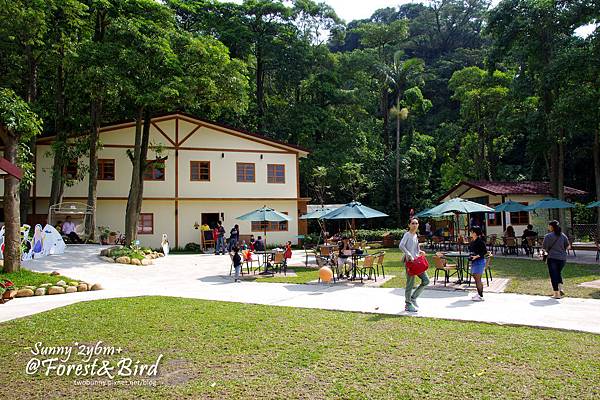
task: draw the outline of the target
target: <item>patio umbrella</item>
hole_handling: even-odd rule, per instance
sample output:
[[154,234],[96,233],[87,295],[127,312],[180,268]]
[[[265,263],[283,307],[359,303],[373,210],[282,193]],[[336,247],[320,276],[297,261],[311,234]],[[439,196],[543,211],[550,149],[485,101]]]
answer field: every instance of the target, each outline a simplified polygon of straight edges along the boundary
[[324,215],[336,209],[335,208],[327,207],[321,207],[317,209],[300,217],[299,219],[306,220],[312,219],[316,219],[319,225],[321,232],[317,244],[319,244],[322,235],[325,239],[325,235],[326,229],[325,224],[322,218]]
[[363,205],[359,202],[353,201],[342,206],[322,216],[322,219],[343,219],[352,220],[352,224],[351,229],[353,237],[355,238],[354,221],[356,219],[366,219],[382,217],[387,217],[388,215]]
[[576,206],[573,204],[559,199],[553,198],[545,198],[533,204],[526,207],[523,211],[531,211],[541,209],[562,209],[573,208]]
[[591,208],[600,207],[600,200],[593,202],[587,205],[586,208]]
[[[236,218],[237,220],[248,221],[270,222],[274,222],[291,221],[292,218],[271,208],[264,206],[261,208],[253,211],[243,215]],[[265,245],[266,250],[267,225],[265,223],[264,225]]]
[[495,207],[494,210],[497,212],[515,212],[526,211],[527,206],[523,204],[509,200]]

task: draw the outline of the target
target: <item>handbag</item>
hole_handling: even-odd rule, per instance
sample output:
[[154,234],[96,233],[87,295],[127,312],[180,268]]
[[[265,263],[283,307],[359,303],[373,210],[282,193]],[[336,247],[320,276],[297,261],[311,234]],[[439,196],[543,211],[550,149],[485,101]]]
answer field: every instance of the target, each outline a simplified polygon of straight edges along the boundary
[[[543,262],[547,262],[548,254],[548,252],[544,250],[542,254],[542,260]],[[558,240],[562,235],[560,236],[558,236],[553,243],[552,246],[550,246],[549,250],[553,250],[552,249]]]
[[425,256],[421,255],[410,261],[406,262],[407,273],[412,276],[416,276],[421,274],[429,268],[429,264]]

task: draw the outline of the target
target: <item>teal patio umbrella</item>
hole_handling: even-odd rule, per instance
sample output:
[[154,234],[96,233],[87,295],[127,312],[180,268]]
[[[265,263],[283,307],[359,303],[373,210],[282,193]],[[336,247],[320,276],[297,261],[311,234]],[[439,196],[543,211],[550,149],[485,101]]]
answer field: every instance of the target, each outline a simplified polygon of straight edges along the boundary
[[[468,200],[460,198],[454,198],[440,204],[430,209],[417,214],[423,217],[433,217],[445,215],[449,213],[458,214],[467,214],[479,212],[490,213],[496,212],[493,208]],[[457,232],[460,234],[459,229]]]
[[366,219],[383,217],[387,217],[388,215],[384,213],[363,205],[360,202],[352,201],[322,216],[322,219],[344,219],[352,221],[351,228],[353,237],[355,238],[354,221],[356,219]]
[[300,217],[299,219],[303,220],[316,219],[319,225],[320,229],[320,236],[318,240],[317,245],[320,243],[320,238],[325,236],[326,229],[325,224],[322,217],[326,214],[334,210],[336,208],[328,207],[323,206],[315,210]]
[[593,202],[587,205],[586,208],[591,208],[600,207],[600,200]]
[[494,210],[497,212],[513,212],[528,211],[525,209],[529,206],[510,200],[507,201],[495,207]]
[[573,208],[576,206],[573,204],[559,199],[553,198],[545,198],[533,204],[526,207],[524,211],[531,211],[541,209],[562,209]]
[[[236,218],[238,220],[247,221],[270,222],[276,222],[291,221],[292,218],[271,208],[264,206],[261,208],[253,211],[243,215]],[[266,250],[267,225],[265,223],[264,225],[265,245]]]

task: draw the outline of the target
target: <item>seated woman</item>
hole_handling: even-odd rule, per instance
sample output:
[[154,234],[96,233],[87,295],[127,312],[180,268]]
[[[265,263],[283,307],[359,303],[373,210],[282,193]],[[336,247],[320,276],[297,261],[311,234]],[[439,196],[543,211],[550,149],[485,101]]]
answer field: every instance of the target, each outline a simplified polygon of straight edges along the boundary
[[503,236],[506,237],[510,237],[514,238],[515,236],[515,232],[513,227],[511,226],[513,225],[508,225],[505,232]]
[[[345,267],[352,264],[352,247],[349,238],[343,237],[341,242],[339,243],[338,260],[339,276],[341,279],[342,275],[349,275],[348,269]],[[342,273],[342,268],[344,269]]]

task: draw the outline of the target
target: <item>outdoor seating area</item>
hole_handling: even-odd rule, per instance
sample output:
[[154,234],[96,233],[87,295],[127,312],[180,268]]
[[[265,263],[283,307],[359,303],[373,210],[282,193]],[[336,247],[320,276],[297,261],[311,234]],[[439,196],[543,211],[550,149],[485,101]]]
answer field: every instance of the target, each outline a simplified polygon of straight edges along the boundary
[[356,242],[344,240],[350,244],[349,248],[345,248],[343,240],[335,244],[324,244],[314,248],[305,247],[306,261],[306,267],[308,267],[309,255],[314,255],[318,268],[329,267],[333,274],[332,279],[334,283],[339,281],[354,282],[360,281],[362,283],[366,280],[373,280],[375,283],[379,277],[385,278],[384,260],[385,260],[385,251],[369,252],[366,241]]

